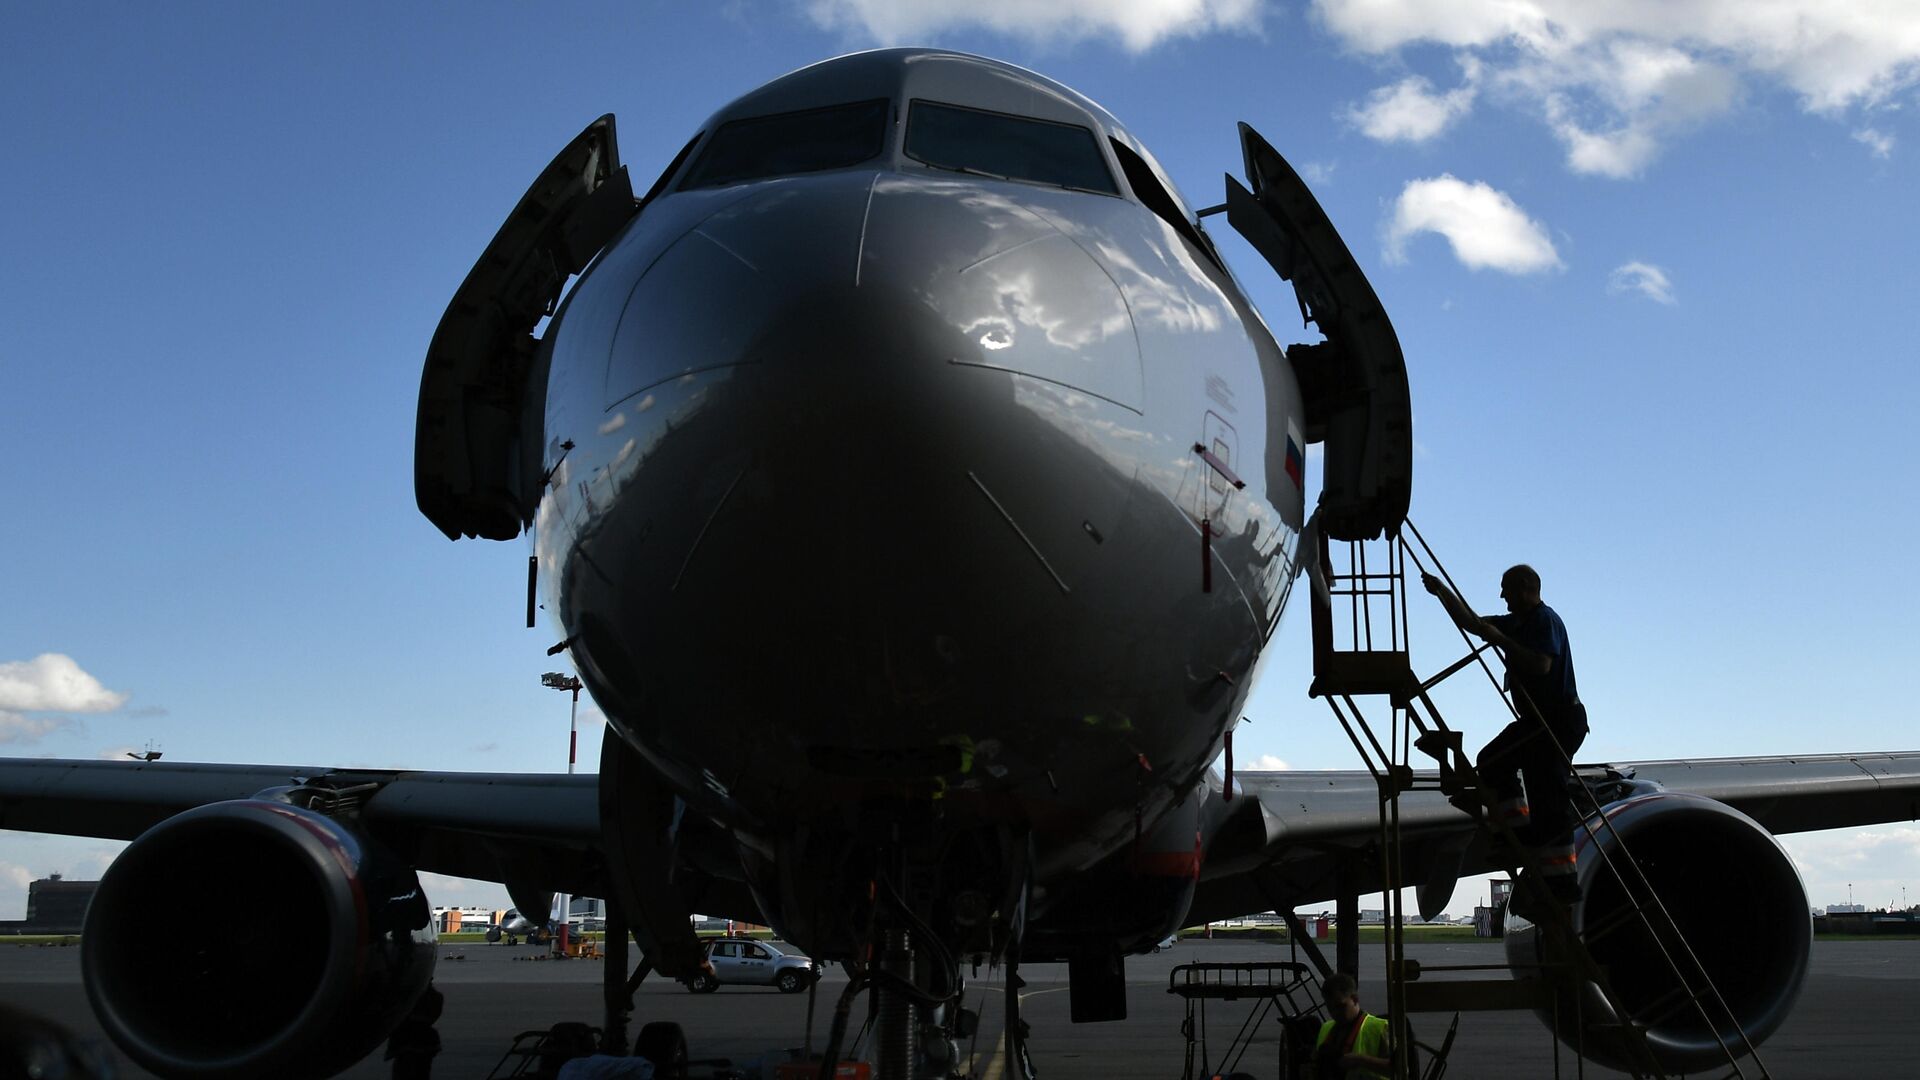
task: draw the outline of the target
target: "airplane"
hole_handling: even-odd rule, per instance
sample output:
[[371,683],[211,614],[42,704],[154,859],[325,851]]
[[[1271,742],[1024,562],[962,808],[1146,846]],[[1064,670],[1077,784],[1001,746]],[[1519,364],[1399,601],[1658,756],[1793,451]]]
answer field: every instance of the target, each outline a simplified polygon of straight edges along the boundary
[[489,927],[485,934],[485,940],[489,943],[497,943],[504,939],[508,945],[517,945],[522,938],[535,944],[545,943],[547,932],[547,923],[537,924],[523,915],[517,907],[508,908],[498,925]]
[[[1304,183],[1258,132],[1240,125],[1245,184],[1229,176],[1223,206],[1192,209],[1142,142],[1095,102],[1037,73],[986,58],[930,49],[887,49],[830,59],[775,79],[718,110],[637,198],[608,115],[592,123],[542,171],[456,292],[426,352],[413,463],[420,511],[449,538],[531,539],[527,617],[541,605],[608,725],[598,776],[408,772],[302,766],[0,761],[0,827],[133,840],[103,879],[86,925],[83,977],[104,1030],[139,1065],[164,1076],[330,1076],[379,1046],[430,982],[435,951],[419,871],[501,881],[523,911],[557,891],[609,898],[609,985],[624,979],[627,932],[661,975],[689,981],[702,970],[692,911],[769,925],[812,957],[849,965],[847,994],[876,993],[879,1077],[948,1076],[956,1069],[961,955],[1066,964],[1075,1022],[1125,1017],[1124,961],[1186,925],[1378,891],[1378,790],[1367,773],[1214,773],[1313,542],[1395,537],[1411,499],[1411,411],[1403,355],[1381,302]],[[1809,912],[1794,869],[1770,834],[1912,818],[1920,798],[1920,753],[1614,763],[1583,767],[1724,987],[1743,1034],[1757,1044],[1786,1016],[1806,970]],[[1469,817],[1434,794],[1402,798],[1406,879],[1450,888],[1454,874],[1494,869]],[[1312,340],[1282,347],[1218,252],[1204,219],[1220,213],[1293,289]],[[218,909],[238,919],[238,941],[291,922],[331,928],[268,953],[151,936],[146,927]],[[1668,1070],[1691,1070],[1720,1033],[1682,1017],[1652,1023],[1646,1036]],[[1009,1069],[1032,1074],[1016,995],[1007,994]],[[1750,903],[1707,915],[1704,881],[1741,883]],[[1310,531],[1303,472],[1307,444],[1321,443],[1322,483]],[[1568,1038],[1597,1061],[1619,1060],[1617,1046],[1593,1026]],[[1588,919],[1611,911],[1585,859]]]

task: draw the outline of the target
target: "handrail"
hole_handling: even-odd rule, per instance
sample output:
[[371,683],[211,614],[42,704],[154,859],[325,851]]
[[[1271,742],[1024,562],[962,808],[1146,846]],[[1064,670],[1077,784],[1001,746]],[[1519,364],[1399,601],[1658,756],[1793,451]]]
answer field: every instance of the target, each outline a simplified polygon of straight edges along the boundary
[[[1325,698],[1380,790],[1381,876],[1391,924],[1386,936],[1390,1013],[1403,1015],[1404,994],[1403,882],[1398,796],[1412,784],[1411,766],[1404,760],[1415,744],[1414,733],[1451,732],[1428,691],[1476,662],[1512,718],[1542,717],[1541,725],[1570,776],[1574,772],[1571,757],[1536,708],[1522,709],[1524,687],[1508,692],[1484,656],[1495,646],[1475,643],[1463,628],[1455,626],[1469,652],[1424,682],[1408,674],[1412,692],[1397,691],[1391,710],[1396,714],[1384,747],[1354,698],[1383,690],[1332,687],[1316,693]],[[1764,1077],[1770,1076],[1750,1039],[1590,787],[1581,782],[1580,828],[1631,904],[1620,925],[1636,918],[1655,945],[1676,985],[1662,1002],[1683,997],[1708,1028],[1737,1077],[1748,1076],[1714,1013],[1737,1033],[1739,1047]],[[1365,541],[1348,541],[1348,574],[1335,573],[1327,540],[1320,543],[1331,602],[1344,594],[1348,602],[1350,651],[1374,651],[1374,602],[1383,595],[1387,601],[1385,633],[1393,651],[1409,650],[1410,626],[1406,580],[1408,559],[1424,574],[1429,566],[1458,596],[1459,588],[1421,532],[1408,520],[1399,536],[1390,540],[1385,572],[1369,568]],[[1646,1036],[1651,1028],[1635,1022],[1587,947],[1583,933],[1574,931],[1568,908],[1544,889],[1531,854],[1527,855],[1529,889],[1544,895],[1555,926],[1541,925],[1560,939],[1566,957],[1611,1009],[1633,1058],[1643,1058],[1654,1076],[1665,1076]],[[1466,753],[1449,742],[1441,762],[1464,776],[1484,805],[1492,806],[1491,791]],[[1506,822],[1478,813],[1474,820],[1520,850],[1526,850]],[[1341,652],[1330,621],[1316,630],[1316,656]],[[1573,990],[1579,1028],[1576,1054],[1584,1048],[1585,1023],[1580,990]],[[1403,1052],[1395,1049],[1395,1076],[1407,1068]],[[1691,979],[1683,969],[1683,961],[1695,974]],[[1616,855],[1632,867],[1630,876]]]
[[[1623,836],[1615,828],[1591,790],[1582,782],[1579,787],[1592,811],[1581,815],[1580,826],[1591,842],[1592,849],[1600,855],[1603,863],[1630,899],[1635,897],[1611,852],[1601,841],[1594,824],[1596,818],[1608,834],[1614,846],[1623,854],[1645,896],[1658,911],[1668,934],[1663,935],[1647,914],[1645,907],[1636,900],[1634,910],[1675,978],[1678,991],[1686,994],[1717,1043],[1738,1075],[1745,1076],[1735,1055],[1720,1032],[1720,1024],[1710,1015],[1697,990],[1692,986],[1663,938],[1669,936],[1678,943],[1697,974],[1704,990],[1710,995],[1727,1023],[1738,1035],[1742,1048],[1760,1069],[1763,1077],[1769,1075],[1757,1052],[1706,969],[1635,859]],[[1541,718],[1541,732],[1546,735],[1569,774],[1574,767],[1564,745],[1544,721],[1544,712],[1536,706],[1529,711],[1533,716]],[[1409,520],[1407,529],[1425,550],[1449,588],[1459,595],[1459,590],[1430,546]],[[1518,708],[1517,700],[1507,693],[1501,693],[1501,697],[1517,720],[1526,715]],[[1609,1007],[1629,1030],[1633,1030],[1630,1020],[1607,993]],[[1498,691],[1500,685],[1483,659],[1480,664]],[[1556,900],[1552,907],[1563,920],[1567,914]],[[1473,643],[1464,630],[1456,627],[1471,648]],[[1577,939],[1569,924],[1565,929],[1569,939]],[[1514,687],[1514,694],[1526,694],[1524,687]],[[1485,648],[1474,650],[1473,656],[1478,659]],[[1473,769],[1474,778],[1478,783],[1477,769]],[[1419,564],[1418,556],[1414,556],[1414,561]],[[1584,941],[1581,945],[1584,954]]]

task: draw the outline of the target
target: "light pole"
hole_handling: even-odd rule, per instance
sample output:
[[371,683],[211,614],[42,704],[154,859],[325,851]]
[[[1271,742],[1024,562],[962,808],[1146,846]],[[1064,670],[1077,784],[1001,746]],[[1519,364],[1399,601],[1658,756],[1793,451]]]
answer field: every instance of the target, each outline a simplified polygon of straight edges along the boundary
[[[541,682],[544,687],[571,693],[569,746],[567,771],[570,776],[574,774],[577,760],[577,706],[583,682],[576,676],[555,672],[549,672],[542,675]],[[562,956],[566,955],[569,944],[570,895],[563,892],[560,896],[560,914],[555,936]]]

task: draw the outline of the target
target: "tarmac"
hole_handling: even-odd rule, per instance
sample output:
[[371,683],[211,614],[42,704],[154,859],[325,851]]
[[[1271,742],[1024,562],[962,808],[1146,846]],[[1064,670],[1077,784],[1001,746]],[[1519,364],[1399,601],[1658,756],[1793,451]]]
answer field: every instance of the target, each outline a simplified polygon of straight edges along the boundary
[[[1759,1050],[1765,1073],[1746,1060],[1741,1075],[1804,1078],[1913,1075],[1915,1054],[1905,1040],[1920,1009],[1920,941],[1815,942],[1810,971],[1793,1016]],[[1182,1076],[1189,1047],[1182,1034],[1184,1000],[1167,992],[1169,974],[1177,964],[1287,960],[1287,945],[1186,939],[1165,953],[1128,958],[1129,1016],[1124,1022],[1070,1024],[1065,965],[1031,965],[1023,968],[1022,1010],[1032,1029],[1030,1045],[1040,1077],[1169,1079]],[[476,1080],[494,1071],[517,1033],[568,1019],[600,1023],[600,961],[535,959],[533,946],[443,944],[435,979],[447,1002],[439,1027],[444,1047],[432,1075],[450,1080]],[[783,1060],[782,1050],[804,1043],[808,994],[782,995],[771,988],[728,986],[710,995],[693,995],[675,983],[650,978],[637,995],[631,1035],[649,1020],[673,1020],[685,1027],[694,1059],[725,1058],[750,1077],[757,1062]],[[1618,1077],[1624,1074],[1578,1064],[1530,1013],[1464,1013],[1445,1075],[1454,1078]],[[0,1001],[37,1013],[104,1042],[80,984],[78,947],[20,946],[0,948]],[[1005,988],[997,971],[968,982],[967,1006],[983,1013],[970,1071],[979,1080],[1011,1080],[999,1050]],[[1501,963],[1504,954],[1496,942],[1409,945],[1409,956],[1427,965]],[[1205,1064],[1218,1068],[1222,1053],[1248,1013],[1248,1002],[1209,1002]],[[1279,1028],[1267,1023],[1238,1068],[1264,1080],[1278,1075]],[[847,980],[836,968],[820,980],[814,1016],[814,1047],[825,1042],[834,1002]],[[1376,1009],[1384,1003],[1381,947],[1362,949],[1361,998]],[[1426,1013],[1415,1017],[1417,1039],[1438,1044],[1451,1016]],[[341,1075],[369,1080],[391,1075],[377,1054]],[[121,1058],[119,1077],[148,1077]],[[853,1013],[856,1028],[866,1011],[860,1002]],[[1702,1076],[1737,1075],[1725,1068]],[[710,1065],[693,1075],[714,1075]]]

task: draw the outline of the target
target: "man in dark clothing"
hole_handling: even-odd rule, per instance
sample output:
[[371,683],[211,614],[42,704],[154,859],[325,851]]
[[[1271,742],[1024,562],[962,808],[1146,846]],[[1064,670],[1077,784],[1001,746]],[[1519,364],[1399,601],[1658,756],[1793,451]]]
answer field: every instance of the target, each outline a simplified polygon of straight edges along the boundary
[[1423,574],[1423,585],[1440,600],[1455,624],[1501,649],[1506,659],[1508,683],[1519,718],[1505,727],[1482,749],[1475,766],[1495,797],[1494,816],[1510,825],[1521,842],[1534,848],[1546,884],[1565,902],[1578,899],[1577,870],[1571,833],[1579,818],[1566,794],[1567,762],[1583,743],[1588,731],[1586,709],[1580,704],[1566,628],[1557,614],[1540,600],[1540,577],[1531,567],[1521,564],[1508,569],[1501,578],[1501,595],[1509,610],[1506,615],[1478,616],[1434,575]]

